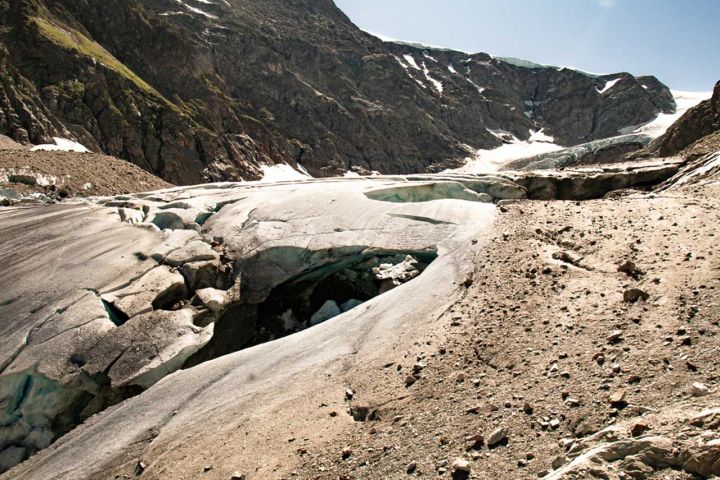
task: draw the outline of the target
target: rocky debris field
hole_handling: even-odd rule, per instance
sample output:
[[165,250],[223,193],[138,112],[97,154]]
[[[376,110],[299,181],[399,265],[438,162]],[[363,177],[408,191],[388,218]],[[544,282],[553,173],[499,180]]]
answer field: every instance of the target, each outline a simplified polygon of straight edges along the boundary
[[0,149],[0,201],[7,205],[25,201],[40,202],[57,201],[71,197],[104,196],[166,188],[172,185],[126,161],[100,154],[51,151],[31,151],[27,149]]
[[[417,335],[413,345],[381,355],[370,365],[349,365],[342,378],[353,388],[344,405],[322,423],[340,425],[332,436],[322,431],[295,439],[297,456],[278,463],[278,478],[412,478],[691,479],[720,475],[719,379],[720,325],[718,236],[720,231],[717,176],[711,184],[586,202],[520,202],[503,206],[487,245],[475,256],[474,280],[457,303]],[[288,438],[298,436],[290,428]]]

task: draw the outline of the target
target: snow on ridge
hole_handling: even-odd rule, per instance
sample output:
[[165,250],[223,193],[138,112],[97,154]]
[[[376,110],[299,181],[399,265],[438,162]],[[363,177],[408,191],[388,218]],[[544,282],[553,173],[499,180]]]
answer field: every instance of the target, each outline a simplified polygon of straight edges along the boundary
[[555,143],[555,138],[543,133],[545,129],[541,129],[536,132],[531,131],[531,135],[529,141],[532,142],[536,142]]
[[410,68],[411,67],[404,63],[401,58],[393,54],[393,56],[397,62],[401,65],[409,77],[414,81],[421,87],[424,88],[428,88],[422,82],[417,79],[411,74],[409,70]]
[[[218,17],[202,10],[198,8],[190,6],[182,0],[174,0],[179,4],[183,6],[190,11],[194,13],[199,14],[211,19],[218,19]],[[205,1],[195,0],[201,3],[212,4],[209,2]]]
[[427,67],[425,62],[423,62],[422,65],[423,68],[423,72],[427,80],[431,82],[434,87],[438,92],[442,94],[444,89],[442,82],[431,77],[430,74],[429,70]]
[[83,153],[90,153],[90,150],[81,144],[75,141],[58,137],[53,137],[54,144],[47,144],[37,145],[31,148],[31,151],[59,151]]
[[421,70],[421,69],[416,62],[413,56],[408,54],[404,54],[403,57],[409,65],[413,68],[417,70]]
[[482,94],[486,89],[487,88],[481,87],[478,85],[468,77],[465,77],[467,81],[475,87],[478,91],[478,93]]
[[602,89],[597,89],[598,93],[603,94],[608,91],[612,89],[621,79],[622,81],[622,77],[616,79],[607,81],[605,85]]

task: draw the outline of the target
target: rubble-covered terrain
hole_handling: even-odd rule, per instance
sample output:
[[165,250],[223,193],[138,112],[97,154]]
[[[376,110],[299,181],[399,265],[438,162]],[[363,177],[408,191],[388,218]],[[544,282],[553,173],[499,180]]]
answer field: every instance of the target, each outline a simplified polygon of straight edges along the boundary
[[[458,174],[304,180],[264,184],[222,183],[92,199],[42,207],[16,206],[0,210],[4,262],[0,313],[4,321],[0,386],[3,402],[0,463],[8,478],[113,478],[117,475],[187,478],[385,478],[463,472],[477,478],[522,477],[564,468],[568,476],[583,469],[584,452],[595,447],[593,434],[617,422],[638,422],[642,414],[676,406],[671,400],[689,401],[688,419],[716,396],[713,249],[717,161],[713,158],[692,161],[656,159],[634,164],[481,175]],[[685,461],[713,454],[688,442]]]
[[7,205],[25,202],[45,202],[60,201],[73,197],[113,195],[171,187],[168,183],[130,163],[116,158],[101,154],[55,151],[31,151],[27,149],[4,149],[0,144],[0,201]]

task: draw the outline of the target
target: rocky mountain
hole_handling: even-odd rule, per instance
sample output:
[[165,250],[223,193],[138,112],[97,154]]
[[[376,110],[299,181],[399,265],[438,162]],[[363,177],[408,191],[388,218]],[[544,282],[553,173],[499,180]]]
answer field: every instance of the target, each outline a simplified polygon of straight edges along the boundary
[[101,3],[78,0],[0,0],[0,131],[22,143],[47,143],[53,137],[71,137],[93,150],[123,158],[176,184],[260,177],[261,165],[282,162],[301,165],[314,176],[337,175],[347,171],[395,173],[431,172],[455,166],[473,150],[501,146],[500,130],[523,140],[539,129],[562,145],[571,146],[615,135],[624,127],[645,123],[676,108],[669,90],[653,77],[635,77],[626,73],[596,76],[570,69],[544,66],[516,60],[382,41],[360,30],[329,0],[110,0]]

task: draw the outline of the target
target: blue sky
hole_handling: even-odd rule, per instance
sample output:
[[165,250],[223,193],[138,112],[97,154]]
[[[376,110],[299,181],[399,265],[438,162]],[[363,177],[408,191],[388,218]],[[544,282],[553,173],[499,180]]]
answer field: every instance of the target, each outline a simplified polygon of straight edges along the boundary
[[558,66],[571,66],[591,72],[606,73],[625,71],[638,75],[652,74],[675,90],[710,91],[716,81],[720,80],[720,0],[358,0],[335,0],[336,4],[362,29],[389,37],[473,52],[480,51],[502,56],[510,56]]

